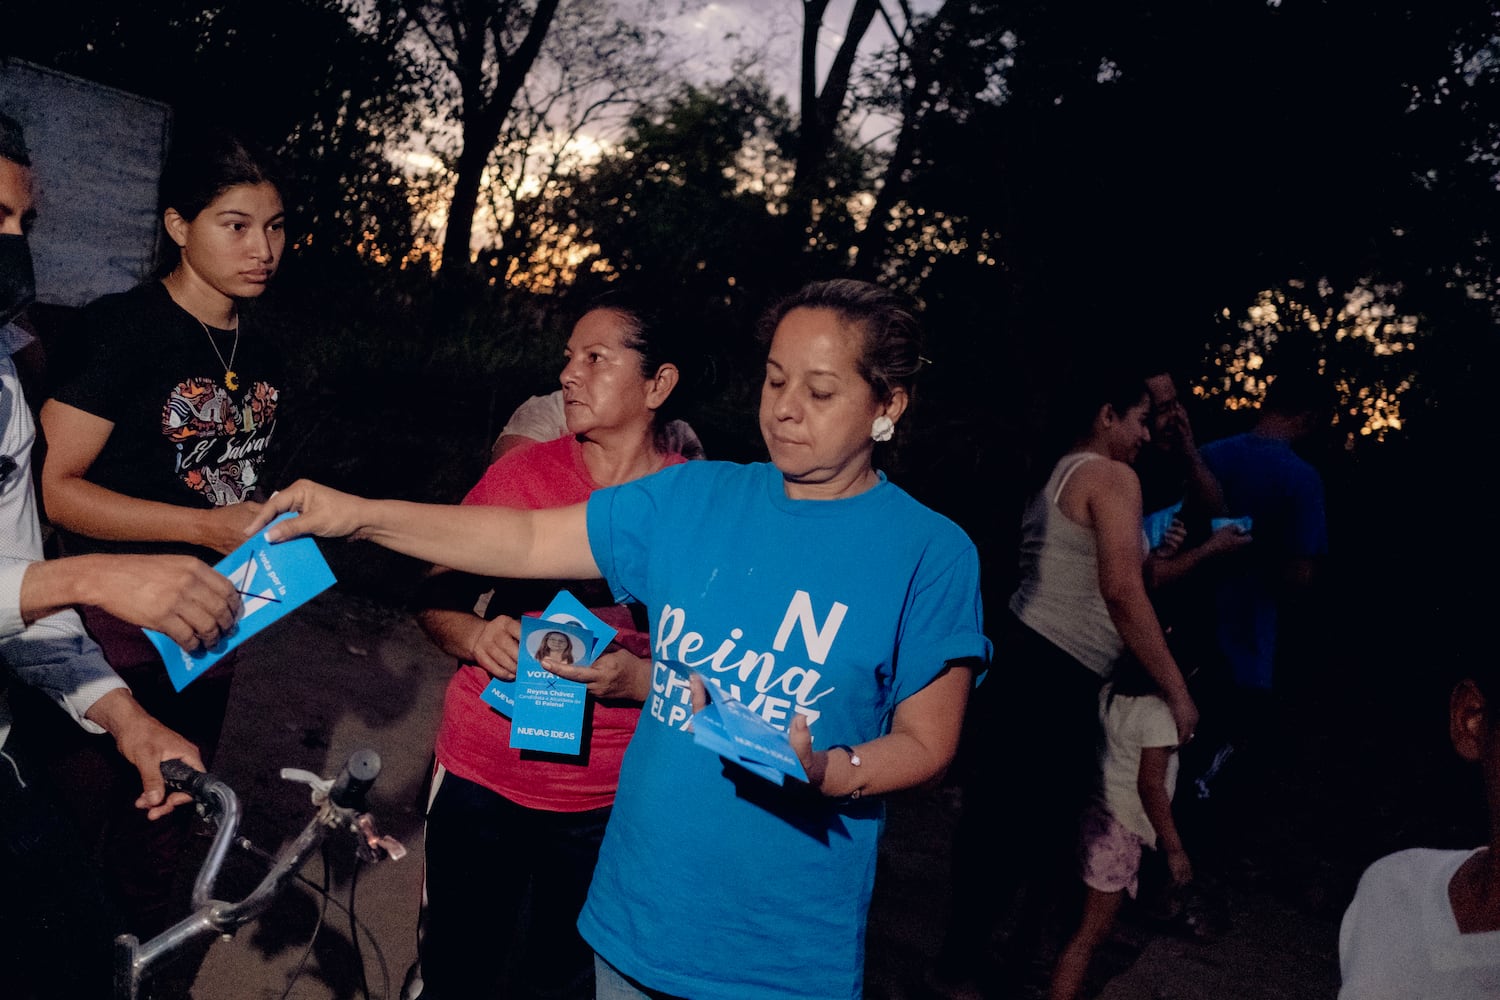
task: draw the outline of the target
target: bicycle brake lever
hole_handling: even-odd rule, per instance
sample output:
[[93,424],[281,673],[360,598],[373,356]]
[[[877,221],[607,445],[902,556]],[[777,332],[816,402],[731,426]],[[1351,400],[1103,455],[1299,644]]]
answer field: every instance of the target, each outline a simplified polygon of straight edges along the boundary
[[368,862],[378,861],[382,856],[387,856],[394,861],[402,859],[407,853],[406,848],[395,838],[377,833],[373,817],[368,813],[362,813],[355,819],[355,825],[360,837],[358,852],[361,858]]
[[315,804],[321,805],[327,800],[329,792],[333,785],[333,780],[324,778],[312,772],[298,768],[282,768],[280,772],[281,779],[295,781],[308,785],[311,789],[312,799]]

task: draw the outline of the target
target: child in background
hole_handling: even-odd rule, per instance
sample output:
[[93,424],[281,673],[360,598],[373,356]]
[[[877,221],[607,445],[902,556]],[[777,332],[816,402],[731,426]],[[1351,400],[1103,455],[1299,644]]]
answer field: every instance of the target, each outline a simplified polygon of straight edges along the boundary
[[1116,667],[1112,681],[1100,691],[1100,711],[1105,740],[1101,755],[1102,783],[1099,797],[1084,813],[1080,838],[1081,874],[1087,888],[1081,924],[1058,958],[1049,995],[1052,1000],[1071,1000],[1079,994],[1093,953],[1112,928],[1124,892],[1136,895],[1143,846],[1163,848],[1173,883],[1182,887],[1192,879],[1192,869],[1170,812],[1178,765],[1178,734],[1173,717],[1151,676],[1129,655]]
[[1418,1000],[1464,1000],[1500,997],[1500,693],[1500,666],[1492,659],[1471,670],[1452,690],[1449,709],[1450,736],[1455,749],[1464,759],[1480,763],[1488,814],[1490,843],[1471,851],[1412,849],[1397,852],[1375,862],[1365,872],[1342,922],[1339,943],[1342,984],[1339,1000]]

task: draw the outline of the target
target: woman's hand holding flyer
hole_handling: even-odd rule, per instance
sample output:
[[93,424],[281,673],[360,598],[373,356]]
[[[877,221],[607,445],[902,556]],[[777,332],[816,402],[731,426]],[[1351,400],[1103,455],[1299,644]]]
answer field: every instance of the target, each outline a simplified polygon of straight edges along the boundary
[[617,632],[594,615],[567,591],[560,591],[540,616],[520,619],[521,634],[516,679],[511,681],[492,680],[480,695],[487,704],[511,718],[510,744],[512,748],[576,755],[582,750],[585,701],[588,692],[585,683],[563,677],[548,667],[587,666],[614,640]]

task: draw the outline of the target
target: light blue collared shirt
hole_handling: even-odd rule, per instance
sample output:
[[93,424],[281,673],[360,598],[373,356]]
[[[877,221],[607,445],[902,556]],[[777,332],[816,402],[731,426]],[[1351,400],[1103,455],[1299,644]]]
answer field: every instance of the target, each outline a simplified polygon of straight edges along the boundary
[[[0,327],[0,461],[8,457],[15,465],[0,481],[0,662],[10,676],[43,691],[91,733],[104,732],[83,715],[103,694],[126,686],[105,661],[102,651],[87,635],[77,614],[69,609],[26,625],[21,615],[20,600],[22,580],[29,564],[43,560],[41,531],[31,471],[31,454],[37,433],[11,356],[30,342],[30,336],[12,324]],[[0,747],[5,743],[10,731],[10,712],[0,696]]]

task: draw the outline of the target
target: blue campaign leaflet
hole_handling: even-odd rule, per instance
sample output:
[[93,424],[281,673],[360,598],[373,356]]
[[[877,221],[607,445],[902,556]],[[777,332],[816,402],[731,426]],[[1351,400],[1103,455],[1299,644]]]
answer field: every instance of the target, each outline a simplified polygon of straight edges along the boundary
[[[586,659],[580,660],[580,665],[593,662],[616,637],[617,631],[598,618],[567,590],[562,590],[554,598],[540,616],[544,620],[584,627],[591,636]],[[479,696],[485,703],[508,718],[512,718],[515,708],[517,682],[492,678]]]
[[[241,595],[242,605],[238,621],[222,641],[211,650],[186,651],[164,634],[147,629],[142,630],[162,657],[176,691],[180,691],[246,640],[337,582],[313,539],[308,537],[272,544],[263,530],[214,566],[216,571],[229,578]],[[272,524],[297,515],[289,513],[277,518]]]
[[567,590],[561,590],[540,616],[547,621],[560,622],[580,626],[589,632],[592,639],[592,645],[584,662],[592,663],[616,637],[617,630],[603,622]]
[[485,703],[508,718],[512,716],[515,702],[514,691],[516,682],[513,680],[507,681],[492,677],[480,696]]
[[587,688],[584,684],[559,677],[546,667],[548,663],[583,666],[592,661],[593,637],[582,625],[536,618],[523,618],[514,695],[510,741],[511,748],[575,755],[581,752]]
[[711,698],[710,703],[693,716],[694,742],[777,784],[782,784],[787,776],[806,782],[806,773],[786,734],[748,708],[723,689],[705,678]]
[[1173,520],[1177,518],[1183,506],[1183,501],[1179,500],[1174,504],[1145,516],[1143,520],[1143,529],[1148,538],[1150,547],[1154,549],[1161,546]]
[[740,756],[741,748],[730,734],[716,703],[712,702],[693,715],[692,726],[694,743],[732,762],[761,777],[778,785],[784,784],[784,774],[777,769]]

